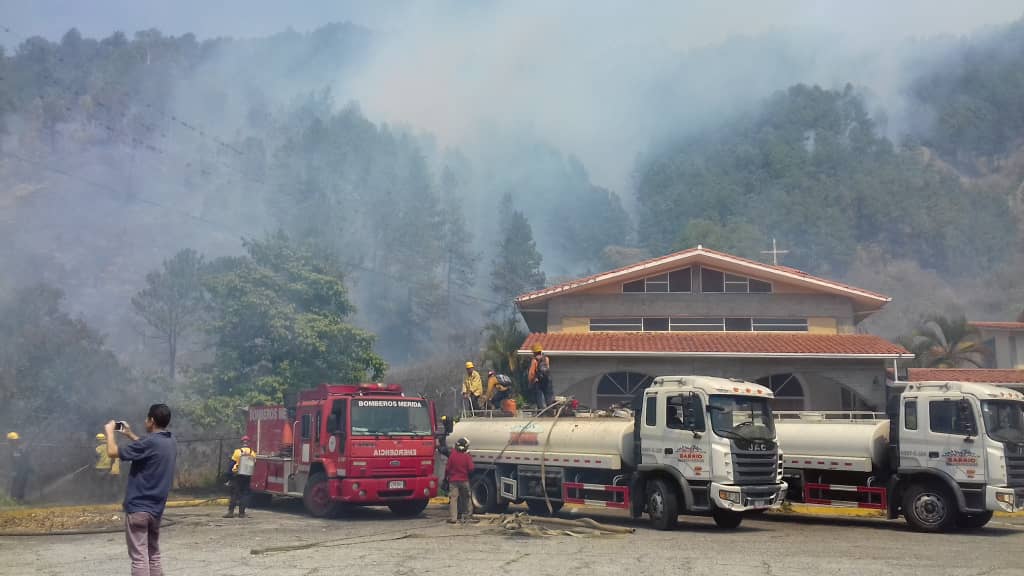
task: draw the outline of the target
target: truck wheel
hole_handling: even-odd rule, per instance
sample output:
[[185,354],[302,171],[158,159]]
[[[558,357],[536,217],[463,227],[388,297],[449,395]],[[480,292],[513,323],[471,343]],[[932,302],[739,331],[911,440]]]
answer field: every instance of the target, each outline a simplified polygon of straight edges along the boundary
[[430,501],[426,499],[420,500],[413,500],[391,503],[388,506],[392,513],[401,517],[414,517],[420,515],[425,509]]
[[562,508],[564,503],[562,501],[550,500],[551,510],[549,512],[547,503],[542,499],[531,499],[526,501],[529,514],[533,516],[547,516],[557,514]]
[[303,496],[303,502],[306,509],[312,516],[320,518],[336,516],[340,508],[338,503],[331,500],[329,492],[328,480],[326,474],[322,472],[317,472],[310,476],[304,489]]
[[743,519],[743,514],[720,508],[715,508],[712,513],[712,516],[717,526],[723,529],[734,529],[739,527]]
[[477,476],[471,480],[470,487],[471,499],[474,513],[488,513],[496,511],[497,499],[497,488],[493,479],[493,475],[489,473],[484,473]]
[[673,530],[677,525],[679,510],[676,492],[664,480],[655,479],[647,487],[647,508],[650,519],[654,527],[659,530]]
[[956,501],[950,496],[946,488],[936,483],[923,483],[910,486],[904,495],[903,508],[907,522],[916,530],[924,532],[943,532],[949,530],[953,525],[957,517]]
[[957,519],[957,528],[964,530],[973,530],[982,528],[990,521],[993,516],[993,511],[987,511],[976,514],[960,514]]

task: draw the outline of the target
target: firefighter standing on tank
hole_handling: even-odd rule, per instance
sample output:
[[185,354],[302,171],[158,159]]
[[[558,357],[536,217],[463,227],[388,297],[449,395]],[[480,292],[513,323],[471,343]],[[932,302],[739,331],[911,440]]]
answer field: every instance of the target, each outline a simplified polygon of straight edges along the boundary
[[554,400],[553,389],[550,374],[550,359],[543,352],[542,347],[538,344],[534,344],[532,348],[533,356],[529,369],[528,376],[528,380],[534,394],[536,404],[538,409],[543,409],[550,405]]
[[241,441],[241,446],[232,453],[231,460],[233,464],[231,471],[232,476],[231,483],[231,493],[228,511],[224,517],[233,519],[236,505],[239,511],[238,518],[247,518],[246,510],[250,497],[250,485],[255,456],[254,451],[248,446],[249,436],[242,436]]
[[466,361],[465,366],[466,374],[463,381],[462,392],[462,396],[464,400],[468,400],[472,411],[483,410],[483,398],[484,390],[482,381],[480,375],[472,361]]

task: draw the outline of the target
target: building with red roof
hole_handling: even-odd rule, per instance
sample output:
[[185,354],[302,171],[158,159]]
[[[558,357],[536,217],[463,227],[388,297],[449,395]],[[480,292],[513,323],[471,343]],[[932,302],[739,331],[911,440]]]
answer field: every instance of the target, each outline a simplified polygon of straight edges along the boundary
[[987,368],[1010,370],[1019,369],[1024,370],[1024,322],[1004,322],[974,321],[969,324],[976,329],[982,342],[991,353],[986,359],[988,364]]
[[891,301],[883,295],[787,267],[767,264],[700,247],[690,249],[520,295],[515,303],[531,332],[519,352],[529,356],[534,345],[540,345],[551,358],[551,373],[557,394],[571,394],[587,405],[601,407],[632,400],[656,375],[697,374],[740,378],[765,384],[776,392],[775,409],[855,410],[884,408],[887,367],[914,356],[902,347],[872,335],[858,333],[858,324]]

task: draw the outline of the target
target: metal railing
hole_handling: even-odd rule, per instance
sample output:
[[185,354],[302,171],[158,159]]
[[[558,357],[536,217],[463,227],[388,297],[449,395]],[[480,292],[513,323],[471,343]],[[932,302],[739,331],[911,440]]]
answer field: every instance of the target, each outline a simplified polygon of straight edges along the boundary
[[866,411],[778,411],[773,413],[775,421],[798,420],[804,422],[876,422],[889,419],[885,413]]

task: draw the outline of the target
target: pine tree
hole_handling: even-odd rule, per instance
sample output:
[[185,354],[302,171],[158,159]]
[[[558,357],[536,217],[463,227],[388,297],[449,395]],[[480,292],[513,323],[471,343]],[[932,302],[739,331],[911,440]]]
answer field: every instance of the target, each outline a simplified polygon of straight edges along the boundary
[[500,226],[497,248],[491,275],[491,288],[499,302],[494,312],[499,315],[503,313],[511,315],[513,311],[512,305],[515,297],[526,292],[542,288],[545,283],[545,274],[541,269],[542,257],[537,248],[529,222],[524,213],[513,208],[511,195],[507,193],[503,196],[499,214]]

